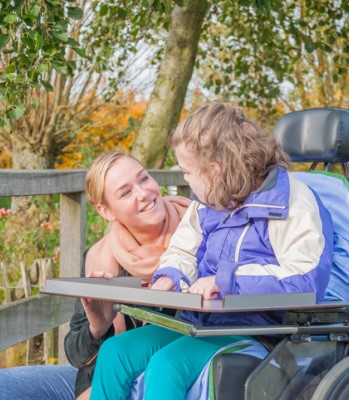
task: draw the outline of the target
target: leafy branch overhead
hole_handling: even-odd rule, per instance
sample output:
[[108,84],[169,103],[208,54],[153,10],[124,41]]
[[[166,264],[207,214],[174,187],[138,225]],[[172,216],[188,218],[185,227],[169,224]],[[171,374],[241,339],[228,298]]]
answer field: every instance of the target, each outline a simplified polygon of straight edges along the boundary
[[[76,68],[75,60],[66,60],[67,45],[82,57],[86,57],[84,51],[79,47],[79,43],[69,35],[69,20],[80,20],[83,15],[82,9],[75,6],[73,2],[61,0],[15,0],[0,3],[0,50],[8,62],[5,69],[1,71],[0,80],[0,100],[5,100],[0,111],[0,125],[10,131],[10,120],[19,119],[25,112],[26,108],[25,104],[32,89],[49,91],[53,90],[51,83],[46,77],[51,70],[64,75],[71,75]],[[35,102],[35,98],[30,98],[31,102]]]
[[[13,168],[52,168],[58,156],[66,152],[66,147],[76,139],[78,131],[90,125],[94,111],[100,108],[103,102],[114,103],[116,94],[123,90],[137,75],[137,53],[142,49],[154,46],[166,32],[170,17],[166,10],[171,11],[176,4],[171,0],[144,0],[140,1],[120,0],[24,0],[0,1],[0,139],[12,156]],[[160,51],[151,59],[155,66],[160,56]]]

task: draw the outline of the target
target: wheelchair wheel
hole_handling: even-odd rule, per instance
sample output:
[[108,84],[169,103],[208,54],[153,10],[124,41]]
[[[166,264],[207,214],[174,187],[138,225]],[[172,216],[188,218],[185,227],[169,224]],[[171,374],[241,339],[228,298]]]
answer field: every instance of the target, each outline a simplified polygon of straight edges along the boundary
[[314,393],[311,399],[314,400],[349,400],[349,356],[343,359],[332,368],[328,372],[322,379],[320,383]]

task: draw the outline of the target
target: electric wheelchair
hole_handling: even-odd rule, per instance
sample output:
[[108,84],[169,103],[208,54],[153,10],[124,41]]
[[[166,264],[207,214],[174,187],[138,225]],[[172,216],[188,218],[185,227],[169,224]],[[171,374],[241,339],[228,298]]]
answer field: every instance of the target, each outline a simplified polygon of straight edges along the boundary
[[[349,110],[338,108],[314,108],[285,114],[276,125],[272,134],[289,155],[293,163],[310,163],[309,172],[294,172],[318,194],[331,213],[334,225],[334,261],[326,299],[316,304],[315,295],[310,293],[258,295],[238,295],[226,296],[221,300],[203,301],[200,295],[157,291],[142,289],[136,278],[118,278],[106,283],[96,278],[75,278],[47,279],[44,293],[112,300],[116,310],[140,320],[156,324],[193,336],[226,335],[252,335],[268,349],[268,355],[262,359],[253,355],[222,352],[211,359],[212,380],[211,395],[216,400],[349,400],[349,182]],[[154,311],[154,306],[210,312],[218,310],[222,312],[275,310],[283,313],[283,323],[279,325],[265,326],[201,327],[184,323],[173,317]],[[333,173],[334,164],[342,169]]]

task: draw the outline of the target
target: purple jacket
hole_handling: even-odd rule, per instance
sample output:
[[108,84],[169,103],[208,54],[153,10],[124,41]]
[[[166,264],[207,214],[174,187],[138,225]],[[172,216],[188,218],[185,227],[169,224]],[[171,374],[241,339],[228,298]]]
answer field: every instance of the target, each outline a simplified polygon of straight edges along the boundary
[[[319,301],[323,296],[329,280],[333,254],[333,232],[331,216],[311,189],[282,168],[272,170],[263,184],[258,190],[250,194],[244,203],[231,213],[224,211],[218,211],[194,201],[187,211],[171,241],[168,249],[160,260],[160,266],[153,278],[153,282],[163,275],[170,277],[175,284],[177,291],[187,288],[198,278],[215,275],[217,285],[222,295],[229,294],[246,294],[315,292]],[[267,312],[241,313],[203,313],[183,311],[181,315],[182,319],[201,325],[242,325],[271,324],[280,322],[280,313]]]

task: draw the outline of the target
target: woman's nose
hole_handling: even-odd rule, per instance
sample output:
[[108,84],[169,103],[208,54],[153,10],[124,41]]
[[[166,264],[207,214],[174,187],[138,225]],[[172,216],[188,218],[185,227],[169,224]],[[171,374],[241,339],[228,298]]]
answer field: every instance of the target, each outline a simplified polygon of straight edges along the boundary
[[136,188],[136,195],[139,200],[141,200],[145,198],[147,194],[147,191],[143,188],[141,186],[137,185]]

